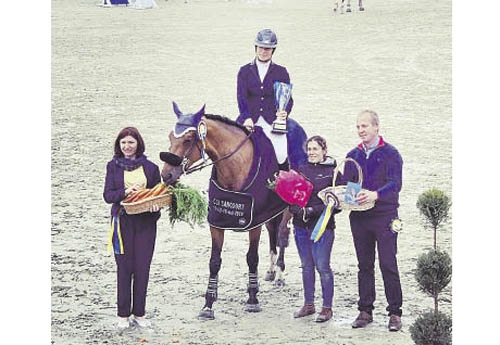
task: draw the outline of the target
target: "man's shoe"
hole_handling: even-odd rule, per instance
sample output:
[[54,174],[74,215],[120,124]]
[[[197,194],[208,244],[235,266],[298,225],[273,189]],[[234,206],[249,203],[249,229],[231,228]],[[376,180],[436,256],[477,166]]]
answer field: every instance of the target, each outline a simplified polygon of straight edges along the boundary
[[388,326],[389,331],[398,331],[402,328],[402,324],[401,317],[397,315],[393,314],[392,314],[389,321]]
[[365,311],[361,311],[357,318],[356,318],[352,324],[352,328],[361,328],[365,327],[370,323],[374,320],[373,319],[372,315]]
[[299,311],[294,313],[294,318],[299,318],[314,314],[315,313],[315,309],[314,305],[304,305]]
[[326,322],[332,318],[332,309],[323,307],[321,311],[316,317],[314,321],[320,323]]

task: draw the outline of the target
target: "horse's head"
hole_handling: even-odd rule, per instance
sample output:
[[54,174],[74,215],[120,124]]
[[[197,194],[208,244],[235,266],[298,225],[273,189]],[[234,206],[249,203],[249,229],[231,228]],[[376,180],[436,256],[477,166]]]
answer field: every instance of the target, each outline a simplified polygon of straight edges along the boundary
[[205,105],[197,112],[193,114],[183,114],[179,109],[176,103],[173,101],[173,108],[177,117],[177,121],[169,135],[170,145],[169,152],[160,152],[160,158],[164,163],[161,174],[165,184],[170,185],[174,185],[182,174],[195,162],[201,159],[201,155],[197,131],[197,127],[204,113]]

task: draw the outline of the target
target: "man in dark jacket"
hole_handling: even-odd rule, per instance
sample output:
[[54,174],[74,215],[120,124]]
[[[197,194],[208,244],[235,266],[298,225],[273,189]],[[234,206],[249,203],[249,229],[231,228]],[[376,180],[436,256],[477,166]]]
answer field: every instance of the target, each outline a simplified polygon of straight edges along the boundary
[[[385,141],[379,134],[379,119],[377,114],[370,110],[365,110],[358,115],[357,122],[357,130],[362,142],[347,154],[348,158],[354,159],[361,167],[363,175],[362,189],[355,198],[359,204],[374,202],[374,207],[365,211],[351,211],[350,216],[350,224],[358,261],[358,290],[359,294],[358,309],[360,313],[352,324],[353,329],[364,327],[373,321],[372,312],[375,299],[375,280],[374,273],[375,247],[377,247],[379,262],[384,284],[390,319],[388,325],[389,331],[399,331],[402,326],[401,319],[402,293],[396,255],[397,251],[397,232],[401,229],[396,225],[401,223],[398,218],[399,194],[402,184],[402,158],[396,148]],[[346,163],[343,177],[343,181],[354,181],[358,180],[357,171],[353,163]]]

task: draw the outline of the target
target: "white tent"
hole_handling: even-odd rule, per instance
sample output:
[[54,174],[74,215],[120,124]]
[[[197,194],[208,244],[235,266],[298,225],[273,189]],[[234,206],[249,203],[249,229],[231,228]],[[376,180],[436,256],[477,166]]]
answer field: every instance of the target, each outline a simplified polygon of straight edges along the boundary
[[155,1],[156,0],[136,0],[133,4],[129,6],[129,8],[134,9],[146,9],[157,8],[158,6]]

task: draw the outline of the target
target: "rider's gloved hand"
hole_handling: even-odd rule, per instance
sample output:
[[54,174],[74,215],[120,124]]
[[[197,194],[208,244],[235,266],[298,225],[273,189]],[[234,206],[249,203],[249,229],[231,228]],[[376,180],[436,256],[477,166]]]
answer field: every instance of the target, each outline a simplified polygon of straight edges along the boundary
[[252,119],[251,118],[247,118],[243,123],[243,127],[244,125],[249,131],[253,131],[254,129],[254,123]]

